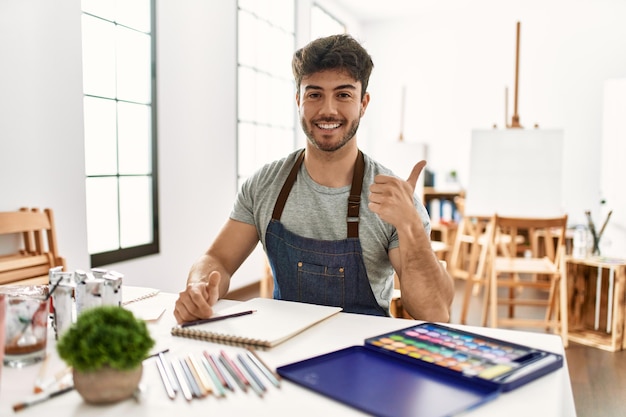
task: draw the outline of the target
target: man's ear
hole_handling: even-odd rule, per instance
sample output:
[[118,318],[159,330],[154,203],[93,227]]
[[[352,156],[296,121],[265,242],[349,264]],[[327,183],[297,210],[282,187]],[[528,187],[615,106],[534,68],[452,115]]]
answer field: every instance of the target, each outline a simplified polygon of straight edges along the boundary
[[366,92],[362,99],[361,104],[360,116],[361,118],[364,114],[368,105],[370,100],[370,96],[369,92]]

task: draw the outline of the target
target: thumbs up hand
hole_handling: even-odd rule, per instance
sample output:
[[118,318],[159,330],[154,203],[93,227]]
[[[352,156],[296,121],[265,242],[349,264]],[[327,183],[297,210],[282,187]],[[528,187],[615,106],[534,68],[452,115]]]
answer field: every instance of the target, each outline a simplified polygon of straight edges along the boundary
[[408,178],[407,181],[414,191],[416,187],[417,181],[419,177],[419,176],[427,164],[425,160],[421,160],[423,161],[418,162],[413,168],[411,173]]
[[377,214],[380,218],[396,227],[417,215],[413,200],[413,196],[419,176],[426,165],[426,161],[422,160],[414,166],[406,182],[396,177],[385,175],[378,175],[374,178],[374,182],[370,187],[370,191],[368,207],[371,211]]

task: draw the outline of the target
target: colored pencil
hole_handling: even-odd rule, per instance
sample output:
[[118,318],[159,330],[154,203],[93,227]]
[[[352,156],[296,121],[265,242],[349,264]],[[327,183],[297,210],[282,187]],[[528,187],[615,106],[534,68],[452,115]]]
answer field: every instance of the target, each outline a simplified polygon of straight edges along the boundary
[[249,384],[256,393],[262,398],[263,394],[267,389],[246,361],[244,356],[238,353],[237,358],[241,364],[244,372],[248,374],[249,378]]
[[215,360],[208,352],[204,351],[203,353],[205,358],[210,366],[214,372],[219,381],[221,386],[230,390],[233,391],[233,387],[232,386],[225,377],[222,372]]
[[187,401],[191,401],[193,398],[193,396],[184,374],[183,375],[183,370],[179,363],[177,367],[176,362],[172,362],[172,368],[177,379],[178,386],[179,386],[183,395]]
[[209,362],[207,358],[203,356],[200,359],[201,364],[203,365],[207,373],[212,381],[214,388],[215,388],[216,396],[221,397],[225,397],[225,389],[223,384],[217,374],[215,370]]
[[247,392],[247,386],[243,379],[242,380],[243,375],[240,376],[235,369],[231,364],[229,359],[223,355],[218,358],[222,364],[242,391]]
[[174,400],[176,397],[176,393],[173,389],[171,385],[170,381],[165,371],[164,364],[160,356],[156,362],[157,368],[159,372],[161,379],[167,394],[170,399]]
[[269,381],[277,387],[280,388],[280,377],[276,374],[270,370],[270,369],[262,360],[253,349],[247,347],[247,352],[246,352],[252,361],[261,371],[266,377]]

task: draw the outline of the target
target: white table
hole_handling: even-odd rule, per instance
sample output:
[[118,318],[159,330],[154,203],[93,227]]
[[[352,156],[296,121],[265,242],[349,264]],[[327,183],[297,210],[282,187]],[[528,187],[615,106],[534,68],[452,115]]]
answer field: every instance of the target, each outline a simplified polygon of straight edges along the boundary
[[[188,402],[180,396],[171,401],[166,395],[153,358],[144,362],[143,382],[148,388],[141,402],[130,400],[107,406],[92,406],[85,404],[75,390],[14,414],[11,406],[30,397],[40,365],[34,365],[21,369],[3,368],[0,389],[0,416],[107,416],[160,417],[183,416],[187,417],[212,415],[217,416],[362,416],[361,412],[312,392],[283,379],[280,389],[270,386],[263,399],[252,392],[245,393],[238,390],[224,398],[208,397]],[[367,337],[410,326],[415,321],[340,313],[270,350],[259,352],[259,356],[272,368],[352,345],[361,345]],[[576,416],[567,365],[565,362],[563,368],[511,392],[503,394],[497,399],[465,415],[486,417],[491,416]],[[159,304],[166,307],[166,311],[159,321],[148,326],[157,343],[154,350],[169,349],[168,357],[172,358],[205,351],[218,354],[221,349],[236,354],[241,348],[171,336],[170,331],[175,322],[172,312],[177,295],[163,293],[141,302],[147,308]],[[473,332],[562,354],[564,350],[560,338],[556,335],[454,325]],[[50,356],[46,373],[51,374],[64,368],[64,363],[57,356],[52,336],[48,348]],[[218,309],[231,305],[233,301],[222,300],[217,304]]]

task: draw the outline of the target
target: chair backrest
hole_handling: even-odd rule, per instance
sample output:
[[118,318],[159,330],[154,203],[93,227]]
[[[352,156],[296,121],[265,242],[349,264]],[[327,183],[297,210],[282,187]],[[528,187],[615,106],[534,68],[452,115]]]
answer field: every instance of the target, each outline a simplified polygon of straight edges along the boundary
[[16,235],[18,244],[14,251],[10,253],[0,255],[0,284],[15,283],[25,283],[29,284],[38,283],[47,283],[47,276],[50,268],[58,266],[65,268],[65,260],[59,254],[53,213],[52,209],[45,209],[43,212],[36,208],[31,209],[23,208],[18,211],[8,212],[0,212],[0,235]]
[[[535,218],[512,217],[500,216],[496,214],[493,219],[494,231],[495,236],[506,234],[513,236],[518,236],[522,235],[526,237],[525,241],[521,244],[523,249],[530,250],[531,257],[548,257],[556,266],[560,264],[561,258],[564,254],[565,242],[565,238],[567,227],[567,215],[555,217]],[[520,243],[518,239],[507,239],[492,249],[501,251],[504,256],[516,256],[520,254]],[[493,242],[499,239],[492,239]]]

